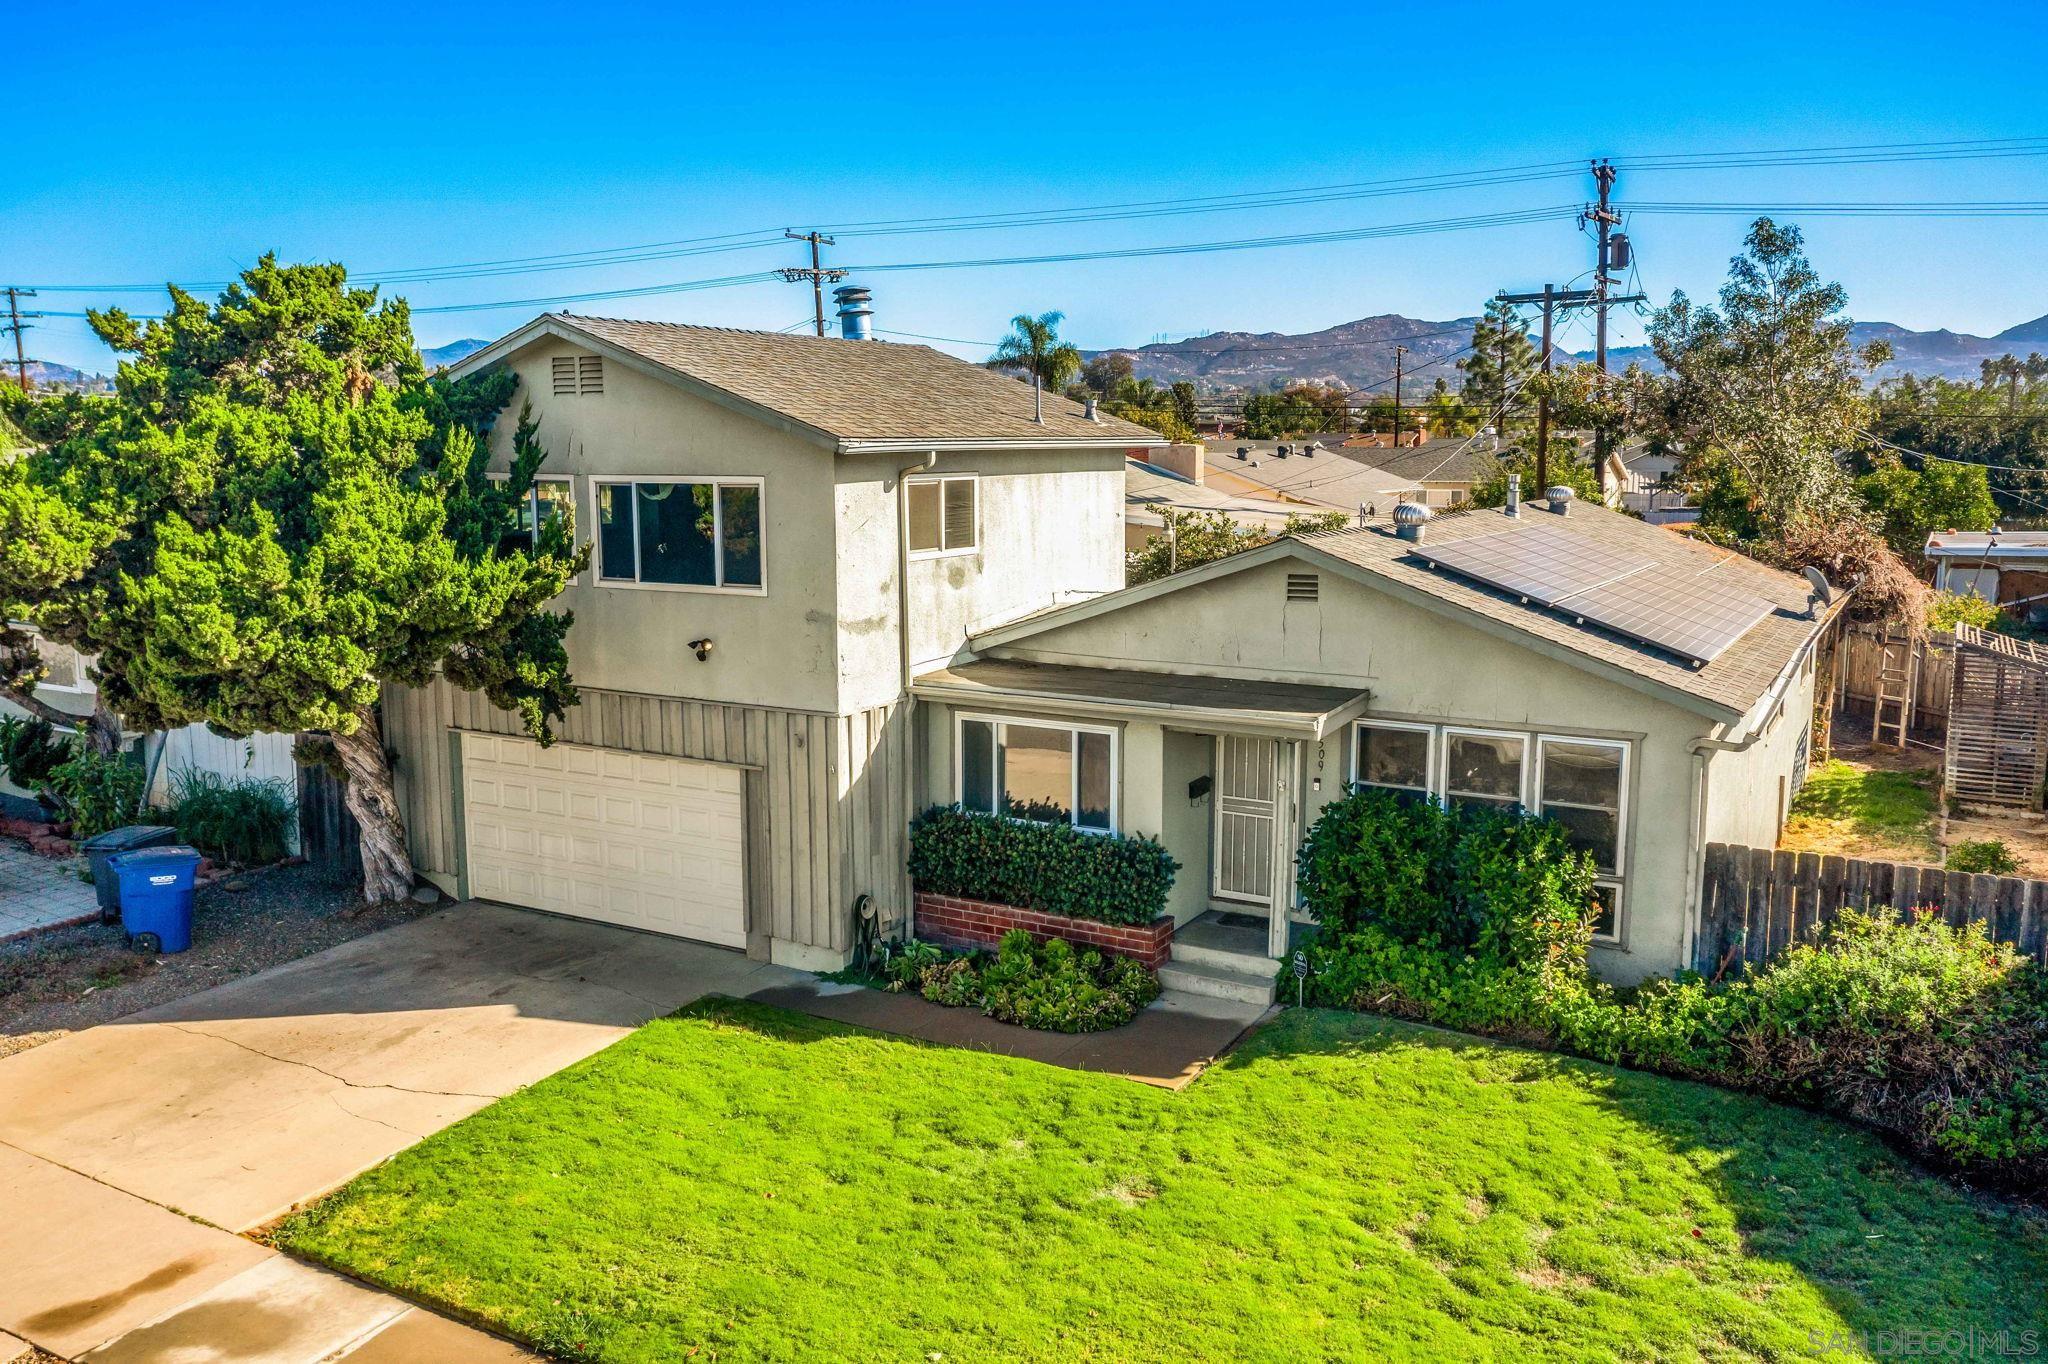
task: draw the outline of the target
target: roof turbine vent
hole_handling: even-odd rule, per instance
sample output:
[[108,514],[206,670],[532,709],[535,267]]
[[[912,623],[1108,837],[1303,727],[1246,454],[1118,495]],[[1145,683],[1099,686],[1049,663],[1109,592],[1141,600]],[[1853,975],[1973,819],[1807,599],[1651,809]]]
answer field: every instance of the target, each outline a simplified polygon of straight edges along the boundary
[[1565,485],[1553,485],[1545,490],[1544,495],[1551,511],[1559,515],[1568,515],[1571,504],[1575,497],[1574,489]]
[[834,289],[833,294],[835,300],[843,338],[849,340],[873,340],[871,292],[868,288],[856,285],[846,285]]
[[1398,537],[1412,543],[1422,543],[1425,537],[1427,523],[1432,519],[1433,513],[1425,504],[1412,502],[1402,502],[1393,509],[1393,519]]

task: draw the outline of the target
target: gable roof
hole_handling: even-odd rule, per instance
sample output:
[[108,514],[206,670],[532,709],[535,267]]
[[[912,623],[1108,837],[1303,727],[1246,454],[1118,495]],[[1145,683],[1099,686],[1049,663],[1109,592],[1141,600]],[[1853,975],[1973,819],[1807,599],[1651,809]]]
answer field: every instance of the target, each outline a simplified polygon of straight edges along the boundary
[[[1696,667],[1670,653],[1429,565],[1416,546],[1395,536],[1389,522],[1319,534],[1286,537],[1266,546],[1141,586],[1048,610],[970,639],[973,650],[994,647],[1285,556],[1307,559],[1499,635],[1519,638],[1540,651],[1664,696],[1696,711],[1732,721],[1744,715],[1762,698],[1848,600],[1842,593],[1830,611],[1807,619],[1809,588],[1802,578],[1601,507],[1576,503],[1562,526],[1593,543],[1650,557],[1660,572],[1688,576],[1709,572],[1769,602],[1772,611],[1708,664]],[[1513,526],[1498,509],[1439,513],[1428,525],[1426,547],[1437,547]],[[1547,511],[1529,510],[1523,519],[1551,521]]]
[[1049,392],[1043,396],[1043,423],[1034,420],[1032,387],[1006,375],[934,350],[928,346],[549,313],[460,361],[452,370],[459,376],[495,363],[545,335],[554,335],[614,356],[757,415],[770,415],[847,453],[869,450],[1038,446],[1121,448],[1167,444],[1161,434],[1106,414],[1091,422],[1081,405]]
[[1290,515],[1313,509],[1248,495],[1237,495],[1203,484],[1198,484],[1176,473],[1136,459],[1127,459],[1125,481],[1126,518],[1145,524],[1163,524],[1162,510],[1167,508],[1205,512],[1223,512],[1240,525],[1254,526],[1277,532]]

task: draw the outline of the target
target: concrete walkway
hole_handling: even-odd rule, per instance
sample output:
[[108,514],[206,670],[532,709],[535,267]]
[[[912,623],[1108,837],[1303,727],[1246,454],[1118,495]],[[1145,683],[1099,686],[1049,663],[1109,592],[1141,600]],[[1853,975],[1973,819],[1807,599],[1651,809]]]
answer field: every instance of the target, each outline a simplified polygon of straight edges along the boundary
[[96,918],[99,913],[96,890],[77,875],[82,862],[72,858],[51,858],[38,855],[17,839],[0,836],[0,941],[40,929]]
[[468,904],[0,1061],[0,1330],[72,1359],[304,1364],[323,1359],[477,1361],[525,1358],[513,1346],[280,1255],[243,1236],[496,1099],[597,1051],[644,1022],[710,992],[741,996],[810,979],[721,949],[479,904]]

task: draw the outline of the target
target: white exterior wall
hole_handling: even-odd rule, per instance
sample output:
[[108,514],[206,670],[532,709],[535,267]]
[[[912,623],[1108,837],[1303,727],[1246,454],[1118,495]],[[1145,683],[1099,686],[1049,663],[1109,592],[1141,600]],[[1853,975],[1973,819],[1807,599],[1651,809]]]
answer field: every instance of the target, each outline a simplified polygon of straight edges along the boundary
[[[1284,558],[993,649],[995,655],[1051,662],[1318,684],[1355,685],[1371,691],[1370,717],[1628,741],[1631,747],[1624,842],[1626,901],[1620,946],[1595,945],[1594,964],[1609,979],[1627,982],[1680,967],[1691,909],[1690,805],[1694,797],[1692,743],[1721,729],[1703,715],[1325,570],[1318,603],[1286,602],[1285,574],[1305,568],[1303,561]],[[1348,735],[1306,750],[1307,820],[1343,792],[1350,775]],[[1779,758],[1775,737],[1751,758],[1756,772]],[[1123,780],[1126,811],[1144,766],[1127,765]],[[950,757],[943,772],[928,764],[927,776],[946,780],[942,798],[950,798]],[[1149,798],[1162,813],[1178,795],[1170,789]]]

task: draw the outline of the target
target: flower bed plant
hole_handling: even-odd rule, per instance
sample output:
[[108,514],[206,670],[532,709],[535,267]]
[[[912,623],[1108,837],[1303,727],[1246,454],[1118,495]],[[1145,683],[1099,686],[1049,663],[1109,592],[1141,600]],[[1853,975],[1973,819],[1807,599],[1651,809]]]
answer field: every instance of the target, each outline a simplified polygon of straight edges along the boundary
[[1036,943],[1029,933],[1019,930],[1006,935],[995,953],[952,954],[932,944],[915,941],[905,944],[887,963],[887,988],[894,992],[914,991],[932,1002],[951,1007],[974,1007],[999,1021],[1037,1029],[1070,1033],[1099,1031],[1124,1025],[1161,993],[1157,976],[1136,960],[1079,950],[1062,938]]
[[909,871],[920,890],[995,902],[1114,924],[1146,924],[1164,913],[1178,863],[1154,838],[1084,832],[1062,823],[1042,823],[968,811],[956,805],[933,807],[915,820],[911,827]]
[[[1393,806],[1371,793],[1332,805],[1331,827],[1312,830],[1301,855],[1301,885],[1326,927],[1310,947],[1309,1002],[1392,1014],[1744,1090],[1836,1112],[1896,1136],[1924,1157],[1988,1184],[2039,1194],[2048,1184],[2048,970],[1988,937],[1982,925],[1951,929],[1936,916],[1844,913],[1826,934],[1730,981],[1713,985],[1690,973],[1623,992],[1594,979],[1585,966],[1585,935],[1542,906],[1565,882],[1542,864],[1512,871],[1519,855],[1546,847],[1545,836],[1498,827],[1477,829],[1477,846],[1464,847],[1456,816]],[[1470,916],[1474,883],[1505,889],[1519,878],[1523,891],[1490,895],[1474,929]]]

